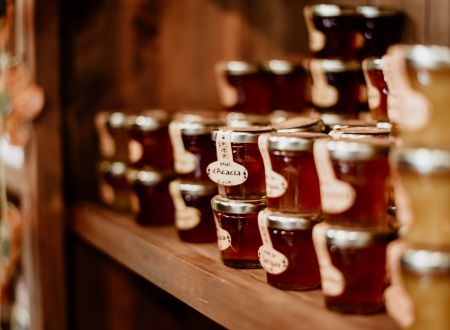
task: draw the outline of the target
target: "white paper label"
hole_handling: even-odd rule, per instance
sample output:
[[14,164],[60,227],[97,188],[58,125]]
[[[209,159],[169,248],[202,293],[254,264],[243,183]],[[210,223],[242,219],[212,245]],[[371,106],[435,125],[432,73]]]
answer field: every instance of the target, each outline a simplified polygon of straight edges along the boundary
[[181,130],[180,124],[176,122],[171,122],[169,125],[169,132],[172,145],[173,149],[174,165],[175,171],[180,174],[184,174],[193,172],[196,168],[198,162],[196,156],[192,153],[186,150],[182,139]]
[[139,161],[142,158],[143,154],[143,146],[137,141],[133,139],[130,139],[129,143],[128,141],[129,159],[131,163],[135,163]]
[[277,275],[283,273],[288,267],[289,262],[286,256],[275,249],[273,247],[272,243],[268,229],[268,216],[270,215],[270,211],[266,210],[262,210],[258,215],[258,223],[259,229],[263,244],[258,250],[258,254],[259,260],[262,266],[268,273]]
[[238,185],[244,183],[248,177],[248,170],[243,166],[234,162],[232,152],[231,141],[231,131],[225,130],[218,130],[216,137],[216,151],[218,160],[208,165],[207,170],[207,174],[212,181],[221,185],[230,186]]
[[328,251],[326,239],[326,233],[330,227],[327,223],[320,223],[313,227],[313,241],[319,264],[321,277],[322,286],[322,290],[325,296],[337,296],[341,295],[344,291],[345,287],[345,280],[342,274],[332,263],[331,258]]
[[320,31],[315,28],[312,17],[312,9],[308,7],[304,7],[304,13],[305,21],[309,35],[309,46],[311,51],[315,52],[319,51],[324,48],[326,40],[326,38],[324,34]]
[[384,66],[383,71],[389,91],[388,100],[388,114],[390,121],[396,123],[403,129],[411,131],[416,131],[425,128],[431,119],[432,113],[431,105],[428,99],[420,92],[413,90],[407,77],[405,60],[403,50],[394,46],[390,50],[388,55],[383,56]]
[[354,202],[356,194],[352,186],[346,182],[337,179],[334,172],[327,146],[328,140],[324,139],[315,142],[313,149],[314,151],[314,158],[318,174],[320,185],[320,191],[322,207],[324,212],[336,214],[344,212],[352,206]]
[[110,158],[114,156],[115,152],[115,145],[114,140],[107,130],[106,125],[106,113],[98,113],[95,117],[95,124],[99,137],[99,143],[100,153],[104,158]]
[[233,86],[227,81],[226,72],[219,64],[216,68],[216,81],[220,100],[223,106],[230,108],[236,105],[239,99],[238,97],[238,93],[235,87]]
[[201,219],[201,212],[197,208],[186,206],[185,202],[179,189],[179,180],[175,180],[169,183],[169,191],[173,201],[175,210],[175,225],[177,229],[182,230],[189,230],[194,228],[200,223]]
[[108,205],[112,205],[115,199],[115,195],[113,187],[109,184],[107,183],[103,180],[101,180],[99,184],[100,192],[100,196],[103,202]]
[[223,251],[230,247],[232,247],[231,244],[231,237],[228,231],[224,230],[220,225],[220,223],[214,211],[213,213],[216,226],[217,238],[218,247],[220,251]]
[[321,64],[321,60],[311,59],[310,62],[310,69],[312,80],[312,84],[311,95],[313,104],[320,107],[330,107],[334,105],[338,102],[339,93],[336,87],[329,85],[326,74]]
[[258,146],[263,160],[265,171],[266,191],[267,197],[276,198],[284,195],[288,187],[288,183],[286,179],[281,175],[273,170],[268,148],[268,142],[270,135],[269,133],[264,133],[259,136],[258,141]]

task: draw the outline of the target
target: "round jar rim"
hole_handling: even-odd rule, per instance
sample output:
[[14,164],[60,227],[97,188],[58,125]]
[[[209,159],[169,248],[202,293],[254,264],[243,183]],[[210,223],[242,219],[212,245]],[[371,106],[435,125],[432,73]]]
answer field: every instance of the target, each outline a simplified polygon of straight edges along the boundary
[[450,274],[450,252],[446,251],[415,249],[408,248],[404,252],[401,258],[401,262],[402,268],[406,270],[411,271],[418,273],[428,274],[433,273],[439,273]]
[[391,130],[388,128],[383,128],[375,126],[353,126],[349,127],[343,127],[334,129],[328,134],[334,138],[341,138],[356,139],[372,137],[389,137]]
[[255,73],[257,73],[259,70],[258,64],[255,62],[240,60],[231,60],[229,61],[221,61],[216,64],[216,68],[221,71],[224,71],[231,75],[238,76],[250,74]]
[[305,6],[306,11],[308,8],[314,16],[325,17],[334,17],[346,15],[355,15],[356,17],[357,13],[356,10],[352,7],[343,5],[333,4],[328,4],[322,3],[324,4],[318,4]]
[[170,119],[170,115],[166,111],[159,109],[148,109],[150,110],[145,110],[136,114],[128,116],[127,125],[132,129],[143,131],[151,131],[159,129],[159,128],[168,126]]
[[270,133],[269,142],[269,149],[283,150],[290,151],[303,151],[312,150],[315,140],[325,138],[330,138],[327,134],[321,133],[299,132],[297,133]]
[[358,126],[373,126],[373,122],[368,122],[362,119],[355,118],[351,116],[347,116],[339,114],[333,113],[322,113],[320,116],[324,123],[332,129],[343,127]]
[[311,68],[311,63],[318,63],[323,69],[327,73],[334,73],[352,71],[359,71],[362,69],[360,61],[352,60],[329,59],[310,58],[308,63],[308,67]]
[[302,116],[301,115],[293,117],[272,125],[275,131],[276,130],[277,131],[289,129],[294,129],[305,128],[313,126],[321,122],[321,120],[319,116]]
[[222,120],[227,124],[224,126],[233,127],[237,127],[258,126],[266,126],[270,124],[270,118],[266,115],[248,114],[237,112],[224,112],[221,114]]
[[362,61],[362,65],[363,69],[367,71],[370,70],[376,70],[381,71],[384,69],[385,65],[384,59],[375,57],[369,57],[371,58],[367,58]]
[[272,213],[268,215],[268,227],[276,229],[285,230],[304,230],[313,228],[313,226],[321,222],[321,214],[294,214],[276,213]]
[[353,161],[373,159],[379,156],[387,156],[390,149],[390,144],[388,140],[374,137],[372,138],[368,138],[350,139],[342,138],[329,141],[327,145],[332,159],[341,160]]
[[391,8],[386,7],[382,7],[374,5],[358,5],[360,6],[356,6],[356,9],[357,13],[365,17],[366,18],[373,18],[387,16],[400,16],[403,14],[399,11]]
[[99,162],[98,167],[101,173],[108,174],[110,174],[116,177],[120,177],[125,175],[127,170],[127,164],[123,162],[119,162],[103,160]]
[[276,75],[282,75],[289,74],[297,70],[300,70],[306,73],[306,71],[302,62],[300,60],[299,62],[279,59],[272,59],[270,60],[264,61],[261,65],[261,66],[264,71],[272,73]]
[[257,200],[231,200],[223,197],[219,195],[212,198],[211,203],[212,209],[219,212],[235,214],[244,214],[257,213],[266,207],[267,203],[265,199]]
[[404,51],[406,63],[410,66],[417,68],[431,69],[450,68],[450,48],[444,46],[432,45],[399,45]]
[[219,127],[223,126],[224,123],[218,119],[216,120],[210,119],[212,120],[206,120],[186,122],[182,122],[174,121],[178,126],[181,132],[181,134],[186,135],[192,136],[206,134],[210,134],[211,132]]
[[364,229],[342,228],[329,228],[326,233],[327,242],[328,244],[340,247],[365,247],[376,244],[387,244],[392,241],[396,239],[398,236],[396,231],[378,231],[369,229],[363,230]]
[[126,127],[129,115],[125,112],[121,111],[112,111],[110,112],[106,111],[102,111],[98,114],[104,116],[105,124],[110,127],[113,128],[117,128]]
[[273,131],[272,127],[268,126],[259,126],[237,127],[224,126],[212,131],[212,141],[216,141],[217,134],[219,130],[225,130],[231,132],[230,137],[232,143],[257,143],[260,134],[267,133]]
[[188,194],[197,196],[201,196],[216,195],[218,190],[218,189],[217,185],[211,182],[212,183],[205,183],[179,182],[179,191],[183,194]]
[[393,155],[394,160],[395,159],[399,169],[405,169],[414,171],[422,174],[441,173],[446,173],[450,172],[450,151],[443,149],[430,149],[421,148],[417,149],[404,149],[396,151]]
[[127,180],[130,184],[137,183],[147,186],[158,184],[164,180],[173,178],[175,175],[171,173],[167,173],[159,172],[155,170],[151,169],[141,169],[129,168],[126,173]]

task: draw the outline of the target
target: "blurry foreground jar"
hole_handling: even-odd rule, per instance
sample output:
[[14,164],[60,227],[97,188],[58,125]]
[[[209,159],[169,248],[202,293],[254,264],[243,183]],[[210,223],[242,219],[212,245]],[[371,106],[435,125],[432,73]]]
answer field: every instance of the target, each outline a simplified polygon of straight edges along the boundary
[[174,174],[166,174],[150,170],[145,170],[129,169],[127,172],[127,179],[131,189],[131,206],[132,210],[135,215],[136,222],[141,225],[169,225],[174,223],[174,209],[171,197],[169,193],[169,182],[174,179]]
[[212,133],[212,138],[216,145],[216,151],[217,161],[208,165],[207,170],[208,175],[211,180],[219,184],[219,194],[224,197],[232,199],[245,200],[251,200],[263,198],[266,194],[265,187],[265,178],[263,161],[258,148],[258,138],[260,134],[271,131],[272,127],[266,127],[255,126],[251,127],[241,128],[224,127],[217,130]]
[[169,136],[168,127],[170,121],[170,117],[168,113],[162,110],[148,110],[133,116],[129,116],[128,120],[129,138],[129,161],[131,166],[138,168],[151,167],[158,171],[171,171],[173,168],[173,154]]
[[386,250],[388,243],[396,238],[396,232],[381,232],[369,230],[363,230],[334,228],[324,224],[319,224],[314,229],[314,243],[319,262],[322,281],[322,288],[327,308],[341,313],[362,314],[368,314],[382,311],[384,307],[383,295],[388,284],[386,272]]
[[99,191],[101,200],[104,204],[117,210],[121,210],[126,211],[130,209],[130,195],[126,176],[127,166],[125,163],[117,162],[101,161],[98,166],[99,178]]
[[262,243],[258,227],[258,213],[266,207],[265,200],[242,201],[230,200],[216,195],[211,201],[211,205],[214,213],[216,223],[218,246],[221,253],[224,264],[229,267],[236,268],[261,268],[258,257],[258,250]]
[[127,114],[120,112],[98,112],[95,117],[95,124],[99,140],[99,145],[100,155],[102,159],[119,162],[128,162],[128,151]]
[[261,211],[259,218],[259,224],[263,245],[259,250],[259,255],[260,261],[267,274],[267,282],[271,285],[280,289],[287,290],[308,290],[316,288],[320,285],[320,276],[318,263],[312,240],[312,228],[321,221],[319,216],[306,216],[289,214],[273,213],[269,213],[265,217]]
[[380,58],[368,58],[363,61],[362,65],[367,86],[368,92],[368,103],[372,118],[377,123],[389,123],[387,104],[387,99],[389,92],[384,76],[383,69],[383,60]]
[[443,330],[450,329],[450,251],[437,251],[414,249],[407,249],[404,253],[401,260],[401,265],[404,285],[414,304],[414,321],[412,326],[407,329],[412,330]]
[[420,247],[442,249],[450,249],[450,160],[450,150],[428,149],[402,149],[396,152],[396,161],[400,178],[408,196],[409,202],[412,212],[412,222],[403,229],[402,233],[406,241]]
[[169,187],[175,209],[175,223],[180,239],[187,242],[195,243],[214,242],[217,240],[215,223],[211,207],[211,200],[217,193],[217,186],[212,183],[207,184],[191,183],[186,183],[176,180],[171,182]]

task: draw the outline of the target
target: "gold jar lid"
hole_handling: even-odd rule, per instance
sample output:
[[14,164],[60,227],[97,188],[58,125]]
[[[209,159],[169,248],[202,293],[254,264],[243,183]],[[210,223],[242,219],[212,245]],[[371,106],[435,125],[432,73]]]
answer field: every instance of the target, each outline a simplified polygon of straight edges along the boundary
[[135,115],[128,115],[127,123],[131,130],[146,131],[153,131],[158,129],[162,127],[167,127],[171,119],[170,115],[167,111],[159,109],[148,109],[150,110],[145,110]]
[[235,214],[244,214],[257,213],[267,207],[267,203],[265,199],[255,200],[232,200],[219,196],[221,195],[217,195],[211,199],[211,203],[212,209],[219,212]]
[[421,148],[417,149],[404,149],[398,150],[392,155],[398,165],[399,169],[411,170],[412,171],[423,174],[442,173],[450,173],[450,150],[440,149],[430,149]]
[[321,214],[295,214],[275,213],[271,213],[268,217],[268,227],[276,229],[285,230],[303,230],[312,229],[314,225],[318,224],[321,220]]
[[292,73],[298,71],[304,71],[306,74],[306,70],[301,62],[292,62],[287,60],[273,59],[272,60],[266,61],[262,63],[262,69],[267,72],[269,72],[276,75],[284,75]]
[[367,229],[368,230],[345,228],[331,228],[326,231],[327,244],[335,246],[345,248],[362,248],[377,244],[387,244],[399,237],[395,231],[378,231]]
[[256,73],[259,71],[259,67],[257,63],[249,61],[237,60],[234,60],[230,61],[223,61],[219,62],[216,64],[216,68],[221,71],[225,71],[228,75],[235,76],[241,76]]
[[113,162],[104,160],[99,162],[98,167],[99,171],[103,174],[108,174],[115,177],[121,177],[125,176],[127,169],[127,164],[122,162]]
[[269,139],[269,143],[268,145],[270,149],[273,149],[289,151],[302,151],[311,150],[312,152],[314,142],[315,140],[325,138],[329,138],[328,134],[319,133],[315,133],[302,132],[298,133],[271,133]]
[[390,148],[390,144],[387,139],[373,138],[347,139],[343,138],[329,141],[327,146],[332,159],[348,161],[352,161],[367,160],[379,157],[380,156],[388,156]]
[[[268,126],[260,126],[238,127],[229,127],[224,127],[218,128],[225,130],[230,131],[230,143],[258,143],[258,138],[260,134],[269,132],[273,131],[272,127]],[[214,130],[212,133],[212,141],[216,141],[218,130]]]
[[450,252],[448,251],[427,250],[415,249],[406,249],[403,254],[401,258],[401,264],[403,269],[409,271],[417,273],[426,275],[437,274],[445,274],[450,275]]

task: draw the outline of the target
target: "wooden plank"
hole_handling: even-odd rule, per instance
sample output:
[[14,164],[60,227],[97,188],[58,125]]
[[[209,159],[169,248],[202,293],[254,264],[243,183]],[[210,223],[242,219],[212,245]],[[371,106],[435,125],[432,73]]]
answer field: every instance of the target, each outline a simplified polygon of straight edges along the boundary
[[324,309],[320,291],[298,292],[281,291],[266,284],[264,272],[260,270],[239,270],[227,268],[222,264],[215,244],[189,244],[180,242],[173,227],[147,228],[136,225],[130,217],[88,204],[72,209],[73,217],[70,226],[72,230],[84,239],[119,262],[202,313],[228,328],[251,329],[271,329],[275,328],[292,329],[374,329],[397,329],[393,322],[384,314],[370,316],[342,315]]

